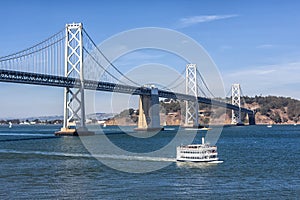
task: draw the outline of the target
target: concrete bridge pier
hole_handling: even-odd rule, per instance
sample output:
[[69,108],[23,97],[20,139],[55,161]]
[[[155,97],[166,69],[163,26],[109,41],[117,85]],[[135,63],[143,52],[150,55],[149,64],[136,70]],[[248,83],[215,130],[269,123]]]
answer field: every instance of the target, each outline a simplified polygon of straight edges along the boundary
[[248,113],[249,125],[255,125],[256,124],[255,119],[255,113],[253,110],[253,113]]
[[158,89],[153,87],[151,87],[151,95],[140,95],[139,104],[139,110],[138,127],[134,130],[139,131],[156,131],[163,130],[163,127],[160,126],[159,103]]

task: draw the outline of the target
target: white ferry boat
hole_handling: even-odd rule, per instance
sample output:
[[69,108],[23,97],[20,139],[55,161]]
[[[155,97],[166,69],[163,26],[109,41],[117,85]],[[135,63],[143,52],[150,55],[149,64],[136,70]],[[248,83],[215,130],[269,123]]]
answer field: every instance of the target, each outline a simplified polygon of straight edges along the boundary
[[204,138],[202,138],[202,144],[195,144],[180,146],[177,147],[177,151],[176,160],[182,162],[198,162],[217,163],[222,163],[217,156],[217,146],[211,146],[208,144],[204,142]]

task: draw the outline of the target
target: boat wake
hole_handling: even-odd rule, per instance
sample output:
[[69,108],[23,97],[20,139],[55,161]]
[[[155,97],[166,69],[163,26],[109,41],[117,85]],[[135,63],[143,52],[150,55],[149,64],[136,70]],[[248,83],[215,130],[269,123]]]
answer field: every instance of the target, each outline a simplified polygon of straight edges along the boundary
[[176,162],[176,159],[174,158],[157,157],[137,156],[121,155],[101,154],[92,155],[90,154],[70,153],[57,152],[53,152],[33,151],[21,151],[11,150],[7,150],[3,149],[5,150],[0,150],[0,153],[7,153],[18,154],[37,155],[52,156],[71,157],[91,158],[104,159],[124,160],[133,161],[145,161],[164,162]]
[[37,134],[23,133],[0,133],[0,136],[36,136],[43,137],[43,136],[47,137],[51,136],[54,137],[53,134]]

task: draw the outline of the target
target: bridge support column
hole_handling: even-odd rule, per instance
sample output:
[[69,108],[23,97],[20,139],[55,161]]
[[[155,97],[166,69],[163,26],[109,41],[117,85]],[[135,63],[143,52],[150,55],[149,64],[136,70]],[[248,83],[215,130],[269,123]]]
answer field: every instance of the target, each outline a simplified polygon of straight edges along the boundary
[[141,95],[139,101],[139,110],[138,127],[134,130],[141,131],[154,131],[163,130],[163,129],[160,125],[159,104],[158,88],[151,88],[151,95]]
[[65,88],[64,93],[64,121],[63,126],[60,131],[56,132],[55,135],[74,135],[72,136],[81,135],[93,135],[94,133],[87,130],[85,122],[85,115],[84,92],[83,53],[82,25],[81,23],[66,24],[65,61],[65,77],[75,78],[79,78],[80,80],[79,88]]
[[254,110],[252,114],[250,113],[248,113],[249,125],[255,125],[256,124],[255,119],[255,113]]

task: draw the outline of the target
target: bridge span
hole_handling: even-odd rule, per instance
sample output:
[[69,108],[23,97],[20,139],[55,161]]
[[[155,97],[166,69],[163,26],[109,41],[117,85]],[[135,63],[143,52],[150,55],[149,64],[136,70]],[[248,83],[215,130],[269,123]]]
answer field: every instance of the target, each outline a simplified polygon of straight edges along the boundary
[[[241,112],[247,113],[250,125],[255,125],[255,113],[251,110],[241,107],[240,102],[240,98],[239,87],[235,87],[232,94],[233,100],[231,104],[220,101],[216,99],[200,96],[197,89],[199,80],[195,78],[201,73],[198,72],[195,64],[188,64],[186,68],[186,74],[192,74],[194,76],[186,75],[186,86],[187,90],[185,94],[154,88],[150,88],[138,85],[134,86],[123,83],[119,83],[119,79],[111,72],[107,71],[93,55],[92,51],[97,51],[112,68],[117,73],[133,83],[136,83],[127,77],[109,61],[84,30],[81,23],[77,24],[67,24],[65,30],[56,34],[44,41],[32,47],[16,53],[6,56],[0,57],[0,82],[8,82],[22,84],[29,84],[65,88],[64,95],[64,124],[61,132],[69,133],[69,122],[80,120],[80,130],[87,132],[85,124],[84,90],[90,90],[121,93],[140,96],[140,113],[138,127],[143,130],[160,129],[159,117],[159,108],[155,105],[159,103],[159,98],[165,98],[182,100],[186,101],[186,115],[185,124],[190,124],[194,126],[198,125],[198,119],[199,103],[208,104],[233,110],[233,123],[240,122]],[[94,65],[100,68],[117,82],[111,81],[103,81],[91,80],[84,77],[83,68],[84,53],[89,56]],[[72,108],[71,103],[75,98],[78,104],[78,108]],[[82,43],[84,39],[88,41],[89,46]],[[92,47],[93,50],[89,50],[87,46]]]
[[[81,84],[80,79],[75,78],[58,76],[43,74],[32,73],[16,71],[6,70],[0,70],[0,82],[7,82],[23,84],[41,85],[46,86],[67,88],[80,88]],[[151,89],[146,87],[136,87],[132,86],[106,82],[90,80],[84,80],[84,88],[88,90],[94,90],[99,91],[110,92],[123,93],[133,95],[144,95],[151,96]],[[201,103],[225,108],[246,113],[251,117],[254,116],[254,111],[228,103],[208,98],[202,97],[197,97],[198,103]],[[195,101],[195,96],[158,89],[158,97],[172,99],[177,100]],[[255,121],[250,123],[249,121],[250,125],[254,125]]]

